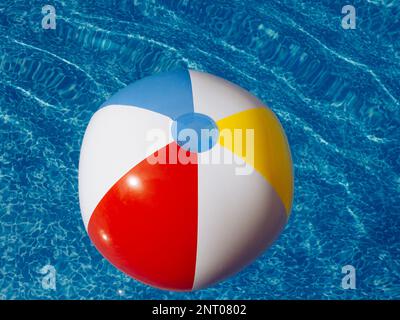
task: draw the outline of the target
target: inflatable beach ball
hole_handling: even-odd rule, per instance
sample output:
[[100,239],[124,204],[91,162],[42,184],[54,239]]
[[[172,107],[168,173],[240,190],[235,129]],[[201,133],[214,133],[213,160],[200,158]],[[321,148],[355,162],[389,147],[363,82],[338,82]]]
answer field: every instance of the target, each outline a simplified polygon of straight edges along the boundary
[[180,70],[147,77],[128,86],[110,98],[91,118],[83,138],[79,167],[79,196],[83,221],[90,238],[100,253],[117,268],[141,282],[163,289],[185,291],[207,287],[237,272],[254,260],[273,242],[286,224],[291,207],[293,190],[293,178],[290,152],[284,131],[274,113],[248,92],[225,80],[209,74],[190,70]]

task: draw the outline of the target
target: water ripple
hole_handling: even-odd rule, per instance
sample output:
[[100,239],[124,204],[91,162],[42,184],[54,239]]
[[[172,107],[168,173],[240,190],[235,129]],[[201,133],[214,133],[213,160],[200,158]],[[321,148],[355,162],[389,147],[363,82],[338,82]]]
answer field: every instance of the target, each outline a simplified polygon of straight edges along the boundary
[[[376,299],[400,297],[399,231],[400,153],[399,74],[400,66],[400,9],[398,0],[378,1],[357,1],[357,30],[340,29],[342,1],[284,0],[217,0],[140,0],[54,1],[58,17],[56,30],[43,30],[40,26],[42,1],[3,0],[0,5],[0,113],[0,299],[155,299],[276,299],[295,298],[318,299]],[[245,270],[230,279],[211,288],[191,293],[163,292],[143,285],[119,272],[98,253],[89,240],[81,220],[77,192],[78,168],[80,144],[89,119],[101,104],[119,89],[136,80],[155,73],[185,67],[206,71],[223,77],[254,93],[276,113],[286,131],[291,148],[295,175],[295,196],[292,213],[287,227],[272,247]],[[344,291],[341,287],[341,266],[354,264],[359,275],[356,290]],[[57,269],[57,291],[45,290],[41,285],[40,267],[50,263]]]

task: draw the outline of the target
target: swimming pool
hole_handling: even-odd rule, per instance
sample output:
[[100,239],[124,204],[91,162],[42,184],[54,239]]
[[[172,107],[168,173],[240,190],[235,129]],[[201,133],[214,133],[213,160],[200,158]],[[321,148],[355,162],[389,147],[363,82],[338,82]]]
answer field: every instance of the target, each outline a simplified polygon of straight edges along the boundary
[[[20,1],[2,0],[0,9],[0,299],[188,299],[192,298],[227,299],[367,299],[400,298],[400,206],[399,202],[400,182],[400,1],[353,1],[357,14],[357,27],[352,31],[341,28],[343,1],[255,1],[221,0],[51,1],[57,13],[56,30],[41,28],[43,1]],[[90,242],[82,223],[78,200],[77,175],[80,145],[88,121],[97,108],[116,91],[133,81],[158,72],[188,67],[221,76],[249,90],[266,103],[277,115],[286,131],[291,147],[295,173],[295,198],[289,223],[275,244],[255,262],[236,276],[211,288],[190,293],[164,292],[141,284],[124,275],[103,259]],[[350,264],[356,268],[356,290],[342,289],[342,267]],[[54,266],[56,273],[56,290],[42,286],[43,276],[40,271],[46,265]]]

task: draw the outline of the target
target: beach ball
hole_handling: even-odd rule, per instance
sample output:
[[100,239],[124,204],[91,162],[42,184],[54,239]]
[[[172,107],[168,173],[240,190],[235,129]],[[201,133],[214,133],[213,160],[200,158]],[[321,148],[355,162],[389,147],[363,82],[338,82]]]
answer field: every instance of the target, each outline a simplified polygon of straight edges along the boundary
[[264,252],[278,236],[286,224],[291,208],[293,192],[293,172],[289,146],[283,129],[274,113],[249,92],[226,80],[209,74],[191,70],[177,70],[147,77],[124,88],[113,96],[94,113],[87,127],[82,143],[79,166],[79,197],[83,221],[90,238],[99,252],[117,268],[140,282],[162,289],[181,291],[195,290],[212,285],[238,272]]

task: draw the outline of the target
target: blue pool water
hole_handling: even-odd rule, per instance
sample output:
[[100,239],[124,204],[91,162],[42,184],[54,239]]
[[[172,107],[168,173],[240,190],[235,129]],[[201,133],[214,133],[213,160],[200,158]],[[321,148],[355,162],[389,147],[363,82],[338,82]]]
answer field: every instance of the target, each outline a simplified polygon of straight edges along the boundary
[[[348,1],[280,0],[263,1],[249,0],[135,0],[47,1],[57,9],[56,30],[44,30],[41,26],[43,1],[1,0],[0,9],[0,299],[140,299],[144,298],[297,299],[367,299],[400,298],[400,158],[400,0],[373,0],[351,1],[357,11],[357,25],[355,31],[341,28],[341,9]],[[211,288],[191,293],[164,292],[141,284],[121,273],[101,257],[89,240],[82,223],[78,201],[77,174],[80,144],[88,121],[95,110],[116,91],[130,83],[145,76],[183,67],[206,71],[228,79],[249,90],[270,106],[282,122],[290,142],[295,170],[295,196],[292,214],[285,230],[272,247],[255,262],[236,276]],[[353,264],[357,273],[356,290],[345,290],[341,287],[342,265]],[[40,269],[48,263],[56,268],[56,291],[42,287]]]

